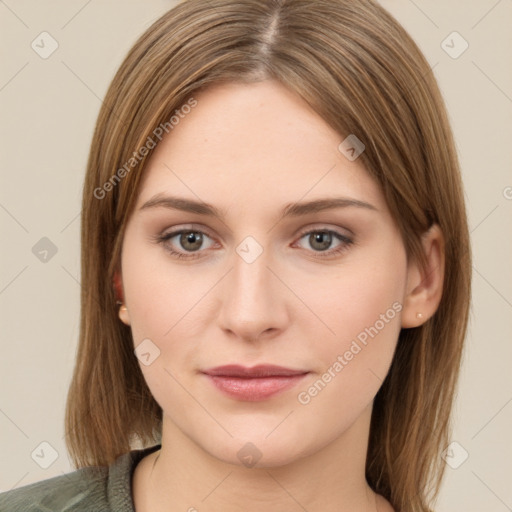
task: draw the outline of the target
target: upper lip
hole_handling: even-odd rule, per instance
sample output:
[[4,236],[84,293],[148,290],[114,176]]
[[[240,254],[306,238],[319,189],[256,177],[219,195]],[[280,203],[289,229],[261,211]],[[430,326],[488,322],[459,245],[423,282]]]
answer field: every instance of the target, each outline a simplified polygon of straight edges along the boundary
[[201,372],[211,376],[223,376],[247,378],[267,377],[278,376],[290,376],[306,374],[309,371],[291,369],[275,365],[263,364],[251,367],[246,367],[239,365],[232,364],[210,368]]

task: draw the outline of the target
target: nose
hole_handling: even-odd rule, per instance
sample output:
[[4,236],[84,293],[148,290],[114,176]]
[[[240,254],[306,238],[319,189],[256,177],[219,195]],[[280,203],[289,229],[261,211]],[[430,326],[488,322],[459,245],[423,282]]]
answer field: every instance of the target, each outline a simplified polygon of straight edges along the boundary
[[289,320],[289,312],[287,306],[286,288],[276,276],[276,270],[271,268],[272,262],[266,249],[254,261],[248,262],[235,251],[233,255],[233,267],[225,278],[221,293],[221,304],[218,318],[221,328],[232,336],[249,341],[255,341],[263,338],[274,337],[284,330]]

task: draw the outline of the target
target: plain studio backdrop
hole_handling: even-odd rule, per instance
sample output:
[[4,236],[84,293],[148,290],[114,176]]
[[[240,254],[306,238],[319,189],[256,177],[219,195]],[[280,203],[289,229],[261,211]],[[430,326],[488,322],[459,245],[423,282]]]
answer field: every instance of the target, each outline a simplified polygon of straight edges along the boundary
[[[55,0],[41,3],[34,0],[0,0],[0,30],[4,61],[0,71],[1,155],[0,221],[2,229],[0,288],[1,346],[0,438],[0,490],[6,490],[72,471],[64,441],[64,405],[73,367],[79,327],[80,255],[79,234],[82,185],[93,127],[107,87],[126,52],[149,25],[175,4],[171,1]],[[450,462],[436,512],[506,511],[512,509],[512,442],[512,385],[511,376],[512,281],[511,277],[512,159],[512,1],[494,0],[431,2],[427,0],[381,0],[382,4],[402,23],[424,52],[439,83],[448,108],[462,168],[474,257],[472,313],[454,417],[453,443],[447,453],[439,453]]]

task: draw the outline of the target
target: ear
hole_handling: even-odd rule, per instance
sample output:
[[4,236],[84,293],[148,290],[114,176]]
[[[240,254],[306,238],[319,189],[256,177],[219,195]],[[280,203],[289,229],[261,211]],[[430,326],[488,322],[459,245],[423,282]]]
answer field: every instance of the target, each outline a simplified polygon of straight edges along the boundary
[[113,282],[115,292],[116,300],[121,303],[118,314],[121,321],[127,325],[131,325],[129,313],[127,308],[124,302],[124,295],[122,285],[122,279],[120,271],[116,271],[114,275]]
[[426,268],[422,269],[418,261],[410,261],[408,266],[406,292],[402,314],[402,327],[407,328],[418,327],[435,314],[442,296],[445,267],[445,243],[443,234],[438,224],[433,224],[429,230],[422,235],[422,244],[426,259]]
[[122,280],[121,276],[120,271],[116,271],[114,274],[113,281],[116,302],[117,301],[123,302],[124,301],[122,285]]

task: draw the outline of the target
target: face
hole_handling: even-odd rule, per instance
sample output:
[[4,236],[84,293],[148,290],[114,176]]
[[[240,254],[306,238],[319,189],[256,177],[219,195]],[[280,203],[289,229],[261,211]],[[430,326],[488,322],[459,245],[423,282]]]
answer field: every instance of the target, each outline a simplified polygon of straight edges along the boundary
[[[404,245],[380,190],[358,159],[350,160],[338,148],[345,137],[332,130],[304,101],[274,81],[252,84],[230,84],[212,87],[196,95],[197,104],[156,147],[146,168],[137,203],[127,225],[122,248],[121,271],[126,312],[121,319],[132,327],[134,345],[142,354],[140,366],[152,394],[164,411],[164,425],[175,427],[210,455],[227,462],[241,464],[240,448],[263,454],[258,466],[284,464],[312,454],[341,438],[368,410],[390,366],[401,326],[401,309],[407,285],[407,261]],[[260,373],[241,379],[241,369],[210,371],[224,365],[256,366],[273,364],[295,372],[268,370],[266,379]]]

